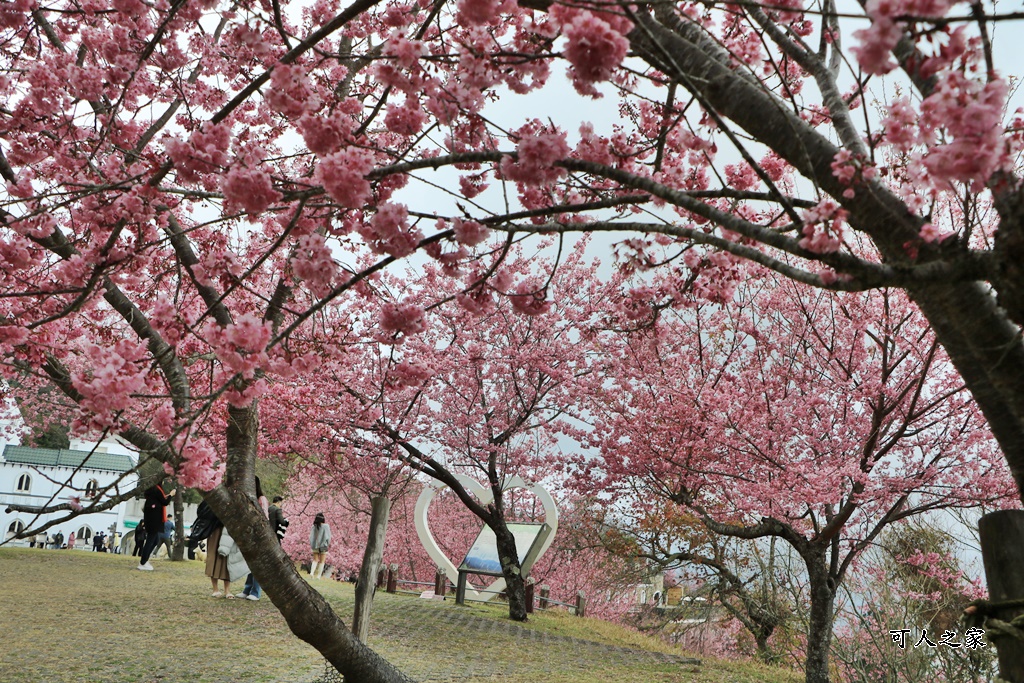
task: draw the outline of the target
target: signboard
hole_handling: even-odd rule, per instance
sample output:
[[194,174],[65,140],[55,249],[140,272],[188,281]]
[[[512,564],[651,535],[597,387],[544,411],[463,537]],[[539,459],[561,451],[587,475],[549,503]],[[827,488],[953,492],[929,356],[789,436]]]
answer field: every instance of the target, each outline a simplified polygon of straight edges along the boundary
[[[458,570],[462,572],[491,576],[502,576],[502,572],[494,533],[486,524],[481,530]],[[544,543],[551,531],[551,527],[545,523],[507,523],[508,528],[515,538],[516,547],[523,576],[528,576],[530,569],[536,560]]]

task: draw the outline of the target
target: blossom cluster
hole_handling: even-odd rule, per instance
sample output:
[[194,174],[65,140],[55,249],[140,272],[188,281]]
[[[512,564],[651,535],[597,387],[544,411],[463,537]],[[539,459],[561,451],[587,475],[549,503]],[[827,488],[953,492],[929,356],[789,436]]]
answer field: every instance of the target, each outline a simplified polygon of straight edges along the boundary
[[567,5],[555,4],[551,11],[556,20],[560,22],[562,32],[568,42],[563,53],[571,65],[569,71],[574,87],[581,94],[596,98],[601,96],[593,84],[610,79],[615,70],[620,66],[629,49],[629,42],[626,35],[633,26],[624,17],[606,12],[599,14]]
[[378,336],[380,341],[387,343],[401,344],[407,337],[424,332],[427,326],[423,308],[415,304],[409,303],[385,303],[380,309],[379,326],[382,334]]
[[338,271],[338,266],[335,261],[324,237],[316,232],[299,237],[291,262],[296,277],[304,281],[314,295],[322,297],[330,291]]
[[371,199],[371,187],[365,177],[373,168],[373,153],[354,147],[347,147],[322,158],[316,169],[315,178],[323,187],[329,196],[344,208],[360,208]]
[[553,183],[566,174],[565,169],[555,166],[556,162],[568,156],[570,149],[566,141],[564,132],[557,129],[547,129],[535,123],[529,124],[519,131],[521,135],[517,147],[515,160],[510,157],[503,158],[500,165],[501,172],[507,179],[527,185],[545,185]]
[[183,486],[209,491],[221,483],[226,467],[226,463],[209,444],[202,442],[190,442],[180,449],[180,460],[177,468],[169,463],[164,463],[164,471],[169,475],[176,477]]
[[829,253],[838,251],[843,242],[846,233],[845,224],[847,213],[832,198],[824,198],[814,207],[801,212],[804,223],[802,230],[803,237],[798,241],[801,247],[815,253]]
[[398,258],[414,253],[423,237],[421,232],[408,224],[408,211],[405,205],[394,203],[387,203],[380,206],[369,221],[360,225],[357,230],[375,253],[383,253]]
[[95,432],[120,428],[122,414],[134,404],[136,395],[146,386],[147,366],[145,362],[148,355],[145,346],[129,340],[121,340],[111,344],[101,345],[86,343],[84,350],[91,367],[91,372],[77,372],[72,375],[72,384],[81,397],[79,401],[80,415],[72,427],[81,432]]

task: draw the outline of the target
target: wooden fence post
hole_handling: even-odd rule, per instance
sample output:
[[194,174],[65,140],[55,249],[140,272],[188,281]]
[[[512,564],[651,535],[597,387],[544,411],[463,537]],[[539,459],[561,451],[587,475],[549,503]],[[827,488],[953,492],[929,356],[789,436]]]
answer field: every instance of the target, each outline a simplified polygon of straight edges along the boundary
[[546,585],[542,585],[540,589],[539,605],[539,609],[543,610],[549,608],[549,603],[550,587]]
[[[983,561],[990,599],[993,603],[1024,599],[1024,572],[1020,571],[1024,564],[1024,510],[1002,510],[984,515],[979,522],[979,531]],[[990,637],[999,632],[987,628],[987,634],[997,649],[1000,669],[1000,679],[1012,683],[1024,683],[1024,634],[1018,628],[1015,636],[1000,634],[995,638]],[[1024,607],[991,609],[991,616],[1003,622],[1009,622],[1019,615],[1024,614]]]
[[376,582],[376,587],[379,588],[385,585],[386,574],[386,570],[383,566],[378,572]]
[[446,581],[444,573],[441,568],[438,568],[435,574],[434,591],[434,596],[443,596]]
[[398,564],[391,564],[387,573],[387,585],[386,592],[394,594],[397,590],[397,576]]
[[586,612],[586,599],[584,594],[581,590],[577,595],[576,600],[576,616],[581,617],[585,616]]
[[535,583],[533,578],[528,578],[525,587],[525,592],[526,612],[529,614],[534,612]]
[[456,604],[461,605],[465,605],[465,595],[467,587],[467,576],[465,572],[460,571],[458,575],[458,582],[456,592]]

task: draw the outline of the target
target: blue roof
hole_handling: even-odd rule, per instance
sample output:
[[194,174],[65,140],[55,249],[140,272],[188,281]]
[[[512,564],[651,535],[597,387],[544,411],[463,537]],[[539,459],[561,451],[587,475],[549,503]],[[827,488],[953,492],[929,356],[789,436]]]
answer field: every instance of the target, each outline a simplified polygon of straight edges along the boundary
[[131,458],[125,455],[65,449],[56,449],[36,448],[24,446],[6,445],[2,456],[7,462],[35,466],[48,466],[78,468],[121,472],[125,472],[134,468],[134,463]]

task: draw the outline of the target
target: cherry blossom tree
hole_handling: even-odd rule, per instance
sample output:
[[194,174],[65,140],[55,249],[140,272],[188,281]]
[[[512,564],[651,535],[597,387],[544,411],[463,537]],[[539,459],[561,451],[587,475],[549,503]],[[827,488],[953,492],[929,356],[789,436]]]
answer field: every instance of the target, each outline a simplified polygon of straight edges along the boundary
[[[768,664],[780,664],[791,649],[786,637],[793,628],[793,614],[801,608],[789,597],[779,577],[786,575],[787,557],[777,551],[776,539],[769,538],[763,547],[709,531],[691,511],[659,496],[647,496],[645,483],[641,479],[628,482],[632,488],[627,496],[621,496],[628,504],[610,505],[604,503],[599,536],[610,553],[626,560],[641,561],[668,572],[673,572],[696,590],[686,597],[689,608],[700,602],[714,601],[753,639],[756,656]],[[741,643],[733,643],[735,649],[742,651]],[[674,614],[669,618],[675,621],[679,615]]]
[[[962,624],[965,605],[985,594],[962,552],[956,551],[965,544],[933,520],[919,518],[890,529],[882,538],[877,547],[858,560],[858,569],[845,589],[851,592],[851,599],[846,600],[846,624],[838,629],[834,649],[836,662],[844,680],[854,683],[882,680],[931,680],[942,681],[991,680],[997,678],[994,648],[986,647],[980,630]],[[890,623],[912,631],[903,635],[905,649],[895,658],[888,646],[894,645]],[[945,644],[935,647],[913,647],[923,636],[932,642]],[[960,643],[960,647],[950,647],[945,643]]]
[[[528,482],[540,481],[550,469],[558,421],[574,403],[575,378],[587,372],[586,345],[581,343],[601,286],[577,251],[556,267],[536,270],[539,259],[516,253],[517,248],[494,262],[494,272],[484,286],[431,309],[432,326],[424,330],[418,298],[435,298],[436,279],[428,272],[423,293],[407,282],[404,303],[387,304],[383,315],[395,317],[395,323],[382,321],[378,344],[365,344],[348,354],[336,372],[326,363],[320,373],[339,400],[324,396],[316,402],[349,454],[325,466],[345,469],[353,457],[398,462],[447,486],[475,516],[495,533],[512,619],[526,620],[525,584],[509,522],[518,519],[508,487],[513,476],[522,476]],[[483,482],[492,500],[480,500],[455,475],[466,474]]]
[[[370,344],[376,354],[350,354],[336,368],[328,362],[316,377],[301,379],[264,401],[264,410],[272,403],[274,412],[293,417],[284,421],[263,439],[276,445],[277,455],[292,463],[300,463],[291,481],[290,490],[295,496],[292,507],[297,506],[303,511],[301,518],[308,528],[317,509],[333,512],[327,520],[357,519],[365,512],[371,517],[365,536],[349,524],[341,542],[328,556],[336,570],[348,573],[352,569],[347,557],[339,563],[339,549],[361,548],[352,631],[365,642],[369,632],[370,614],[377,574],[380,569],[392,503],[403,498],[407,487],[413,482],[412,473],[397,459],[377,450],[378,445],[360,438],[351,425],[372,424],[379,410],[377,403],[390,400],[385,388],[371,400],[355,400],[362,397],[352,390],[354,376],[360,376],[360,384],[376,381],[384,384],[392,361],[386,345]],[[309,555],[309,549],[293,535],[288,544],[293,557]],[[358,542],[364,536],[365,544]]]
[[[725,307],[684,298],[635,331],[618,334],[616,348],[607,340],[609,383],[599,394],[597,440],[602,450],[601,462],[585,464],[621,507],[628,499],[641,510],[671,502],[699,522],[707,533],[742,540],[775,539],[790,546],[806,567],[809,603],[805,672],[808,683],[827,683],[835,597],[853,562],[891,524],[931,510],[974,506],[1013,498],[1013,486],[994,440],[956,371],[946,362],[925,321],[899,292],[889,290],[832,296],[772,277],[753,279],[739,289],[733,306]],[[695,533],[660,552],[661,563],[697,563],[726,581],[738,581],[722,558],[703,550],[709,544]],[[750,600],[742,604],[754,626],[765,627],[760,604]]]

